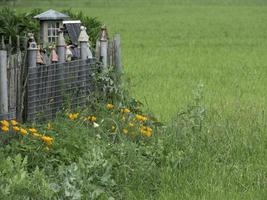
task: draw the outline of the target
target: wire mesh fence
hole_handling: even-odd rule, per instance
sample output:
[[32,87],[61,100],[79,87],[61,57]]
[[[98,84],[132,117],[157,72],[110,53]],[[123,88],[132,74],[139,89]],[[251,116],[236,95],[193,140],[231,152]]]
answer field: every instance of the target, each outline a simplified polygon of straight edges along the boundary
[[26,119],[30,121],[37,120],[46,120],[55,116],[57,112],[61,110],[65,106],[73,108],[85,106],[90,99],[90,97],[97,88],[94,76],[101,68],[101,64],[94,59],[88,59],[86,60],[78,60],[62,63],[56,63],[48,65],[39,65],[36,67],[29,67],[28,71],[26,105]]

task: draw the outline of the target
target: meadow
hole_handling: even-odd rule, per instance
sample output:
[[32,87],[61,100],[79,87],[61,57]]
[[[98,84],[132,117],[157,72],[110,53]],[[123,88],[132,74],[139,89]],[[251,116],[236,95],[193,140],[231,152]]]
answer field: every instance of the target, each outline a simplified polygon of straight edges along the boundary
[[263,87],[266,83],[265,74],[266,58],[265,53],[267,44],[266,37],[267,27],[265,22],[267,18],[266,13],[266,1],[216,1],[212,0],[192,1],[179,1],[169,0],[159,1],[155,0],[139,1],[122,1],[118,0],[108,1],[68,1],[18,1],[17,8],[24,10],[33,7],[50,8],[51,6],[58,9],[65,8],[71,8],[75,10],[80,10],[89,15],[97,17],[109,27],[110,34],[117,32],[121,34],[123,42],[123,61],[125,68],[125,76],[129,78],[132,94],[141,100],[147,102],[149,108],[164,121],[172,118],[179,109],[185,106],[192,95],[192,91],[200,84],[204,85],[206,103],[212,107],[234,111],[240,104],[244,109],[254,105],[259,109],[266,107],[266,91]]
[[[122,35],[122,47],[124,70],[124,82],[131,95],[144,102],[146,111],[153,112],[161,121],[165,122],[165,128],[148,143],[147,147],[126,141],[110,148],[106,146],[107,142],[94,139],[89,143],[98,151],[103,153],[102,159],[116,161],[113,177],[117,184],[115,190],[112,194],[115,199],[257,199],[267,199],[267,125],[266,111],[267,105],[267,91],[264,86],[267,82],[267,55],[267,2],[263,0],[227,0],[223,1],[215,0],[130,0],[106,0],[48,1],[18,0],[14,7],[19,11],[25,11],[35,8],[52,8],[57,10],[71,8],[75,11],[82,11],[89,16],[96,17],[108,26],[110,35],[117,32]],[[54,125],[68,133],[68,122],[64,128],[60,120]],[[79,127],[71,131],[85,133],[87,130]],[[97,148],[93,143],[99,144]],[[111,188],[108,192],[115,189]]]

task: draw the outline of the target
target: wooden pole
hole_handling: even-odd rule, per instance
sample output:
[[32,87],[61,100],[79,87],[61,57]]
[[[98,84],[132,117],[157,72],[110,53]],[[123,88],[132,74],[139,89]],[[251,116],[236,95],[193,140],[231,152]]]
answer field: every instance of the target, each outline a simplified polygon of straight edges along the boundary
[[100,58],[103,64],[104,69],[107,69],[107,61],[108,57],[107,59],[108,53],[108,39],[106,26],[102,26],[101,31],[100,46]]
[[[28,89],[30,89],[33,91],[29,92],[28,90],[28,97],[27,102],[28,100],[27,111],[30,113],[27,113],[27,119],[30,120],[34,119],[34,118],[37,113],[37,108],[36,108],[38,104],[37,103],[38,97],[37,99],[38,91],[37,93],[38,88],[37,83],[38,83],[37,78],[37,63],[36,65],[37,59],[37,52],[38,50],[37,45],[32,34],[29,39],[29,46],[27,50],[28,57],[27,58],[28,70],[28,74],[30,74],[30,77],[28,77]],[[28,114],[30,114],[30,116],[28,119]],[[30,99],[29,96],[32,96]]]
[[4,114],[8,113],[8,87],[7,70],[7,51],[5,50],[0,50],[0,113],[4,113]]
[[114,49],[115,53],[114,51],[115,59],[114,59],[115,61],[115,65],[116,71],[120,76],[123,72],[123,68],[121,58],[121,39],[119,34],[116,34],[114,37]]
[[58,62],[59,63],[64,63],[65,61],[65,55],[66,53],[65,44],[66,46],[63,34],[63,31],[59,31],[59,34],[57,46]]

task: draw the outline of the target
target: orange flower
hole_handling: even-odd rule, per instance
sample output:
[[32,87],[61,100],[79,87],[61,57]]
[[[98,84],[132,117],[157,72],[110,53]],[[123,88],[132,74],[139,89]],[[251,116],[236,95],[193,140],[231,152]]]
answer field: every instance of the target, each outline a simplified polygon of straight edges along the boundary
[[69,119],[72,120],[76,120],[78,118],[79,114],[80,113],[70,113],[68,116]]
[[152,128],[146,126],[142,126],[140,129],[140,131],[143,135],[147,137],[151,137],[152,135],[152,130],[153,132]]
[[143,122],[147,120],[147,117],[140,115],[136,114],[135,118],[140,121],[144,121]]
[[17,126],[13,126],[13,131],[15,132],[19,132],[20,130],[21,129]]
[[26,129],[21,128],[20,130],[20,134],[24,136],[25,135],[28,133]]
[[89,121],[94,122],[98,119],[94,116],[89,116],[88,119]]
[[12,120],[10,121],[13,126],[17,126],[18,124],[19,123],[15,120]]
[[126,113],[130,113],[130,110],[127,108],[123,108],[125,109],[121,109],[121,112]]
[[8,126],[5,126],[1,127],[1,130],[4,132],[8,132],[9,131],[9,127]]
[[37,130],[34,128],[29,128],[29,131],[32,133],[37,133]]
[[3,120],[1,121],[0,122],[3,126],[9,127],[9,122],[7,120]]
[[114,108],[114,105],[109,103],[109,104],[106,105],[106,108],[110,110]]
[[48,136],[42,136],[41,138],[47,145],[51,145],[53,141],[53,138],[52,138]]

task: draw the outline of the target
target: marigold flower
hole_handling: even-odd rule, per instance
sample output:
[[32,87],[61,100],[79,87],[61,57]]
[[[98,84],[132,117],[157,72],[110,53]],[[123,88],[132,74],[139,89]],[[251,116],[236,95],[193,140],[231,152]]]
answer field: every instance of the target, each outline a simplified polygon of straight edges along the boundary
[[121,112],[126,113],[130,113],[130,110],[127,108],[123,108],[125,109],[121,109]]
[[51,145],[53,141],[53,138],[48,136],[42,136],[41,138],[47,145]]
[[94,116],[89,116],[88,119],[89,121],[94,122],[98,119]]
[[78,118],[79,114],[80,113],[70,113],[68,116],[69,119],[72,120],[76,120]]
[[4,132],[8,132],[9,131],[9,127],[8,126],[5,126],[1,127],[1,130]]
[[109,103],[109,104],[106,105],[106,108],[110,110],[114,108],[114,105]]
[[25,135],[28,133],[26,129],[20,128],[20,134],[24,136]]
[[19,123],[15,120],[12,120],[10,121],[13,126],[17,126],[18,124]]
[[92,116],[91,119],[91,121],[95,122],[97,119],[95,116]]
[[29,128],[29,131],[32,133],[37,133],[37,130],[34,128]]
[[144,121],[143,122],[147,120],[147,117],[140,115],[136,114],[135,118],[140,121]]
[[13,126],[13,131],[15,132],[19,132],[20,130],[21,129],[17,126]]
[[1,121],[0,122],[3,126],[9,127],[9,122],[7,120],[3,120]]
[[152,130],[153,132],[152,128],[145,126],[141,126],[140,131],[143,135],[147,137],[151,137],[152,135]]

